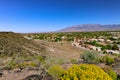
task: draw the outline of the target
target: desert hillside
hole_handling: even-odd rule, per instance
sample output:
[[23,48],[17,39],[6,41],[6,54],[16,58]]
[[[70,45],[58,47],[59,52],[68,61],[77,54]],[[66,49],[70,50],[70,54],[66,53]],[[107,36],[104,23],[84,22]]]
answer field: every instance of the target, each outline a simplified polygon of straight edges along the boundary
[[[36,77],[38,73],[41,73],[35,70],[41,66],[40,62],[45,59],[45,53],[44,55],[45,49],[45,47],[41,46],[43,45],[38,44],[32,40],[27,40],[29,39],[23,38],[25,37],[21,34],[10,32],[0,32],[0,62],[1,60],[0,65],[0,73],[2,77],[1,76],[0,80],[20,80],[28,77],[32,75],[36,75]],[[32,69],[30,72],[29,69]],[[44,72],[46,71],[41,71]],[[20,73],[17,73],[18,72]]]
[[[2,75],[2,76],[0,79],[1,80],[9,79],[14,80],[22,80],[20,79],[27,80],[32,79],[35,77],[37,77],[38,78],[34,80],[40,80],[44,77],[42,76],[45,75],[43,80],[49,80],[53,79],[47,72],[48,68],[51,66],[56,64],[63,65],[63,67],[67,68],[67,65],[68,67],[70,63],[71,65],[71,60],[79,60],[79,58],[80,54],[84,52],[84,50],[77,48],[73,47],[71,44],[71,42],[62,42],[62,44],[58,42],[50,42],[42,40],[37,39],[33,39],[29,38],[24,34],[15,33],[11,32],[0,32],[0,58],[1,62],[0,63],[0,71]],[[39,75],[40,73],[41,75],[41,76]]]
[[36,52],[37,54],[41,54],[42,49],[43,49],[45,48],[41,46],[34,42],[34,41],[26,39],[20,34],[11,32],[0,32],[0,52],[2,56],[2,54],[5,55],[9,56],[7,55],[12,56],[18,54],[22,55],[20,54],[26,54]]

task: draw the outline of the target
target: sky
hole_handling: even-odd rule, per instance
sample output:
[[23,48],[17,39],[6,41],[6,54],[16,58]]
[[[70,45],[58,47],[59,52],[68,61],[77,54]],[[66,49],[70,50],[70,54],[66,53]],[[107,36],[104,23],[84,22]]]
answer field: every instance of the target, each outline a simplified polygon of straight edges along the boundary
[[9,31],[25,33],[28,32],[46,32],[60,30],[67,27],[76,25],[85,24],[120,24],[120,0],[0,0],[0,31]]

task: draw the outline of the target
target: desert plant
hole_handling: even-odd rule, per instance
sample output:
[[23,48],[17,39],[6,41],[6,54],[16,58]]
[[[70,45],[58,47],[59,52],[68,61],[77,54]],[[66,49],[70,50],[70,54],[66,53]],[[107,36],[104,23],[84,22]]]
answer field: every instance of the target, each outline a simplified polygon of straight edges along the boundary
[[22,67],[23,68],[29,65],[24,63],[20,63],[19,62],[18,67]]
[[61,66],[57,65],[52,65],[54,66],[49,67],[48,72],[51,76],[57,80],[61,77],[60,76],[64,73],[64,71]]
[[64,63],[66,61],[62,58],[59,58],[47,57],[45,61],[44,67],[47,69],[51,66],[56,65],[60,65]]
[[105,64],[110,65],[114,62],[115,62],[114,58],[111,57],[107,55],[105,56],[103,56],[100,60],[100,62],[107,63]]
[[119,48],[115,43],[112,47],[113,50],[119,50]]
[[107,49],[110,50],[112,49],[112,46],[111,45],[107,45]]
[[111,67],[107,66],[106,66],[103,68],[105,72],[107,72],[110,77],[114,80],[117,80],[117,75],[115,71],[113,71]]
[[90,63],[97,63],[99,59],[98,54],[94,52],[83,52],[85,53],[81,54],[80,58],[81,58],[85,61],[83,62]]
[[71,63],[73,64],[77,63],[77,60],[75,59],[71,59]]
[[45,58],[39,55],[35,57],[37,58],[37,59],[40,63],[44,64],[45,62]]
[[38,66],[37,65],[35,62],[31,62],[30,61],[29,66],[34,67]]
[[17,64],[13,61],[12,61],[8,64],[8,68],[12,69],[17,67]]
[[112,78],[99,67],[95,65],[85,64],[75,65],[74,63],[74,65],[64,72],[63,76],[62,74],[61,80],[112,80]]
[[107,71],[109,72],[107,72],[112,79],[115,80],[117,79],[117,74],[111,69],[109,70]]

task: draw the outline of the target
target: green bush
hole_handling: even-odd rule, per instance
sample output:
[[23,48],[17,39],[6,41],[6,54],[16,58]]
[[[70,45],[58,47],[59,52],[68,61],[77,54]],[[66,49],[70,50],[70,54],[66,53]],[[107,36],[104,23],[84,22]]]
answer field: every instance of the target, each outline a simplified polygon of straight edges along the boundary
[[112,47],[113,50],[119,50],[119,48],[115,43]]
[[102,48],[101,48],[103,51],[107,49],[107,46],[101,45]]
[[16,63],[15,61],[11,61],[8,65],[7,67],[11,69],[18,68],[19,67],[23,67],[24,68],[29,66],[32,67],[36,67],[37,65],[37,63],[30,61],[31,62],[26,62]]
[[118,79],[117,78],[117,74],[111,69],[107,71],[109,72],[108,73],[110,77],[114,80]]
[[43,64],[45,63],[45,58],[39,55],[39,56],[36,57],[39,62]]
[[77,60],[75,59],[71,59],[71,63],[73,64],[77,63]]
[[81,54],[80,58],[81,58],[85,61],[83,62],[90,63],[97,63],[99,59],[98,54],[94,52],[86,52],[82,54]]
[[110,65],[115,62],[114,58],[111,57],[106,55],[107,56],[103,56],[100,60],[102,62],[107,63],[105,64]]
[[47,57],[45,61],[44,67],[47,69],[51,66],[56,65],[63,65],[61,64],[65,63],[65,59],[61,58],[59,58]]
[[106,66],[103,68],[105,72],[107,72],[110,77],[114,80],[117,80],[117,75],[115,71],[113,71],[111,67],[107,66]]
[[61,77],[60,79],[63,80],[112,80],[110,76],[106,73],[99,67],[95,65],[90,65],[86,64],[76,65],[75,64],[66,71],[64,73]]
[[29,66],[34,67],[38,66],[37,65],[35,62],[31,62],[30,61]]
[[23,63],[19,63],[21,64],[18,64],[18,66],[23,68],[29,65],[24,63]]
[[57,65],[55,65],[50,67],[49,66],[48,72],[51,76],[57,80],[61,77],[60,76],[64,73],[64,71],[61,66]]
[[107,45],[107,49],[110,50],[112,49],[112,46],[111,45]]
[[13,61],[11,61],[8,65],[8,67],[12,69],[17,67],[17,64]]

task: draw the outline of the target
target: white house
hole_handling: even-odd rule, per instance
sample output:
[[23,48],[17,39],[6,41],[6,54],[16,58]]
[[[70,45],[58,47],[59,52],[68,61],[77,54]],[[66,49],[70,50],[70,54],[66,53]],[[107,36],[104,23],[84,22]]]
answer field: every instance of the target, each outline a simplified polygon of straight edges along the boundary
[[120,54],[120,52],[117,50],[106,50],[107,53],[114,54]]

